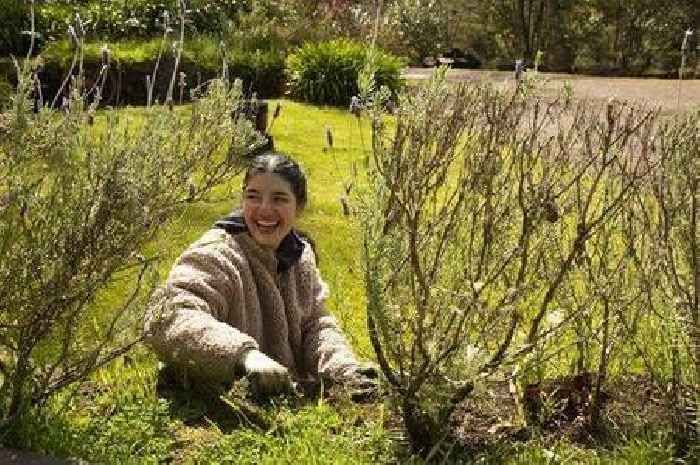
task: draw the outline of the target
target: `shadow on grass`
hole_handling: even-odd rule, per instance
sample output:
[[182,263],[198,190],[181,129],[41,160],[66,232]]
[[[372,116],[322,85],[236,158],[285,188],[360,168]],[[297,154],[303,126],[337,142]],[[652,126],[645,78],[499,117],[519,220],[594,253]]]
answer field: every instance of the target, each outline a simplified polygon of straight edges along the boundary
[[156,392],[157,396],[169,402],[171,418],[180,420],[184,425],[193,427],[213,424],[224,433],[229,433],[238,428],[250,428],[263,432],[273,429],[277,415],[282,408],[286,410],[297,410],[316,401],[322,396],[327,397],[318,385],[305,386],[300,392],[269,398],[256,398],[251,393],[248,380],[244,378],[240,379],[229,385],[208,383],[188,379],[176,371],[168,367],[164,367],[159,371]]
[[187,379],[179,373],[165,366],[159,372],[155,395],[168,401],[171,418],[180,420],[184,425],[193,427],[204,426],[214,423],[222,432],[227,433],[242,427],[251,427],[266,430],[268,425],[264,409],[255,405],[247,399],[243,391],[239,397],[236,392],[232,393],[231,390],[242,391],[245,386],[229,386],[206,383]]
[[375,384],[367,385],[361,383],[356,385],[338,384],[329,380],[315,382],[299,383],[294,392],[267,398],[261,398],[253,396],[247,378],[242,378],[229,385],[207,383],[189,380],[173,369],[165,367],[159,371],[156,395],[168,401],[171,418],[180,420],[186,426],[206,426],[213,424],[224,433],[229,433],[238,428],[250,428],[263,432],[278,431],[278,418],[282,411],[289,412],[298,411],[307,406],[318,403],[320,399],[331,404],[371,404],[381,399]]

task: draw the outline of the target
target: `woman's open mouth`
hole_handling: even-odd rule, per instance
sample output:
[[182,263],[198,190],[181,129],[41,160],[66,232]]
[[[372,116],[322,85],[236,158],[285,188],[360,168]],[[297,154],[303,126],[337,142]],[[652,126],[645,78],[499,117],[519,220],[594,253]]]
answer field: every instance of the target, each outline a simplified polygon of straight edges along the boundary
[[256,226],[259,231],[264,234],[270,234],[274,232],[277,228],[279,224],[279,221],[256,221]]

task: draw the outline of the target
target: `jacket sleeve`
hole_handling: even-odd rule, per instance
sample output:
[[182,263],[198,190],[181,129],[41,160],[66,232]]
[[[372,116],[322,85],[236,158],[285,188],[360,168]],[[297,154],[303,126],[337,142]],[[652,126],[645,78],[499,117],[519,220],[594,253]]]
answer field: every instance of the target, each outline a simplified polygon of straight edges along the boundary
[[313,257],[313,253],[309,251],[312,256],[309,263],[308,276],[311,281],[312,302],[309,311],[305,313],[302,323],[302,334],[306,366],[312,374],[326,376],[336,380],[340,380],[350,377],[358,367],[358,362],[348,342],[336,321],[325,309],[325,301],[328,295],[328,288],[321,278]]
[[239,372],[238,362],[243,352],[259,347],[253,338],[224,322],[229,311],[229,302],[241,296],[240,277],[234,265],[222,248],[226,246],[222,237],[215,232],[209,232],[202,239],[191,246],[176,262],[165,284],[155,292],[146,313],[145,326],[145,341],[164,359],[195,377],[218,382],[232,381]]

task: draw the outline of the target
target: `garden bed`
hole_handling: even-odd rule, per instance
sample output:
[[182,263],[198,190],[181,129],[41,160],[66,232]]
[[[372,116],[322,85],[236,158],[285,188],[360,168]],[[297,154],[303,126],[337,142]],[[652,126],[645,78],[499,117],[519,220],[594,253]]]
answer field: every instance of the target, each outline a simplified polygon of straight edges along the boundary
[[[606,384],[602,392],[603,406],[600,414],[607,429],[603,431],[592,429],[590,419],[593,387],[591,383],[592,374],[588,374],[546,380],[541,383],[527,385],[521,398],[516,396],[507,381],[491,381],[486,389],[471,396],[460,404],[450,418],[452,436],[459,446],[471,451],[482,450],[502,442],[521,441],[539,436],[552,443],[564,440],[586,447],[594,447],[602,443],[611,444],[620,438],[639,436],[651,431],[662,429],[670,430],[673,425],[673,417],[668,392],[664,392],[647,377],[638,375],[622,377]],[[519,419],[521,410],[528,419],[527,426]],[[687,386],[683,391],[691,392]]]

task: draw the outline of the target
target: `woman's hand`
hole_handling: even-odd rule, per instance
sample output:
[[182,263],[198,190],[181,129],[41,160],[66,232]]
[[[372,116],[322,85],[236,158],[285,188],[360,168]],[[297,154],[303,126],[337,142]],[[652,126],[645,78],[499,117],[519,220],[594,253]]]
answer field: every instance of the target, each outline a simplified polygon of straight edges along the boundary
[[377,365],[373,363],[369,362],[361,362],[355,371],[358,375],[362,376],[368,379],[377,380],[379,375],[379,369]]
[[243,355],[242,362],[243,368],[251,384],[251,388],[256,396],[265,397],[278,394],[286,393],[290,393],[294,391],[293,384],[287,369],[258,350],[253,349],[248,351]]
[[375,400],[379,393],[378,372],[377,366],[368,362],[364,362],[348,372],[338,381],[345,386],[345,388],[349,393],[353,401],[358,402],[369,402]]

